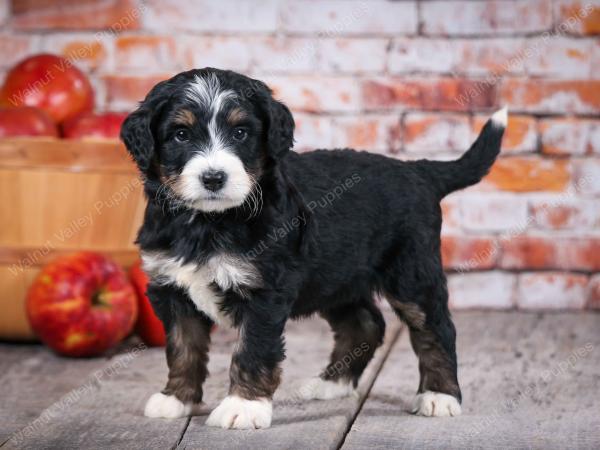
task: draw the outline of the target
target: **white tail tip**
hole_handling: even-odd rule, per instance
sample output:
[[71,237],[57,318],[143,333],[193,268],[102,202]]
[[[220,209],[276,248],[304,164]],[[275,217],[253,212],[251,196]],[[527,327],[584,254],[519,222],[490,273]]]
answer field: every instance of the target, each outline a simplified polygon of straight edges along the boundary
[[492,121],[494,125],[504,128],[506,128],[508,119],[508,110],[506,106],[503,107],[503,108],[495,112],[491,117],[491,121]]

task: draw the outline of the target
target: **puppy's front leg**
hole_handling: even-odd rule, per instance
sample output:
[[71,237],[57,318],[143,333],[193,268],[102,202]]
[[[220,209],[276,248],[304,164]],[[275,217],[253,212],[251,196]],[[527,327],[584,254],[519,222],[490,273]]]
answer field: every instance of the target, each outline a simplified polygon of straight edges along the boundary
[[160,418],[177,418],[190,415],[198,412],[203,395],[202,386],[208,373],[207,367],[210,338],[210,330],[213,323],[208,317],[197,311],[185,293],[177,288],[170,286],[160,286],[150,284],[148,291],[148,295],[155,311],[163,323],[167,332],[167,340],[166,353],[169,372],[167,384],[163,390],[151,396],[146,405],[144,413],[147,417]]
[[281,369],[280,364],[284,358],[284,344],[282,335],[287,316],[281,312],[281,304],[266,302],[256,299],[249,301],[249,307],[244,313],[240,329],[239,340],[230,365],[230,387],[228,396],[212,411],[206,422],[210,426],[239,429],[266,428],[270,426],[272,417],[272,397],[280,382]]

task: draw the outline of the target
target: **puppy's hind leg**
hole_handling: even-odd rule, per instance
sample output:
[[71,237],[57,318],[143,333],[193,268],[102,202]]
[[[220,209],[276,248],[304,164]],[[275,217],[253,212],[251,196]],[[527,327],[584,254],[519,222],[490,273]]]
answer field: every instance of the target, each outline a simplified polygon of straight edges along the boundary
[[461,392],[457,377],[457,362],[455,345],[456,333],[447,304],[448,298],[445,277],[440,263],[434,260],[432,265],[430,261],[424,263],[427,267],[427,271],[423,272],[416,262],[417,268],[421,274],[427,273],[426,281],[413,278],[402,287],[388,292],[388,300],[398,316],[406,323],[409,329],[411,343],[419,362],[420,382],[412,409],[413,413],[426,416],[455,416],[461,414]]
[[311,378],[305,381],[298,391],[299,396],[304,399],[329,399],[342,397],[352,394],[364,369],[372,358],[375,351],[382,343],[385,331],[385,324],[382,314],[370,299],[356,304],[346,305],[320,313],[329,323],[334,334],[334,348],[331,355],[329,364],[318,377]]

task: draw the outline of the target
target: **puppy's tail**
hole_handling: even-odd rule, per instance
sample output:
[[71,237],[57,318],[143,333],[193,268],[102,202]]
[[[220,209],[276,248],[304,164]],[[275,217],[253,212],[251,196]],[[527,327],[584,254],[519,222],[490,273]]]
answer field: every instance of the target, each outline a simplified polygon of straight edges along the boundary
[[428,161],[433,165],[428,167],[429,176],[433,176],[432,182],[441,198],[452,192],[478,183],[489,171],[500,151],[502,139],[507,123],[508,115],[506,106],[494,113],[484,126],[478,137],[467,152],[460,159],[448,162],[440,161]]

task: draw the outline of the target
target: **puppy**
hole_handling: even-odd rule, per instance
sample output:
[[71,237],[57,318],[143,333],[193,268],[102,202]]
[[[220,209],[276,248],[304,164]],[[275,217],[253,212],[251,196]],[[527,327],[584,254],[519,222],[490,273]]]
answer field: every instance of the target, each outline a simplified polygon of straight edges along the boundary
[[272,416],[272,397],[280,381],[280,366],[285,356],[283,333],[286,320],[318,314],[330,324],[335,342],[329,365],[301,391],[306,398],[334,398],[350,394],[383,338],[385,323],[373,297],[381,293],[408,327],[413,348],[419,359],[420,380],[413,412],[427,416],[453,416],[461,413],[454,330],[448,309],[446,282],[440,255],[441,199],[451,192],[477,183],[488,171],[499,152],[507,117],[506,109],[494,114],[470,149],[458,160],[447,162],[423,160],[406,162],[348,149],[293,154],[294,121],[288,107],[273,98],[266,84],[233,72],[208,68],[185,72],[156,85],[123,125],[121,136],[143,176],[148,203],[137,241],[142,251],[143,267],[151,279],[147,293],[167,332],[168,381],[163,391],[150,397],[144,412],[149,417],[176,418],[192,414],[202,399],[207,367],[211,325],[234,327],[240,332],[231,360],[229,393],[208,417],[207,425],[235,429],[270,427]]

